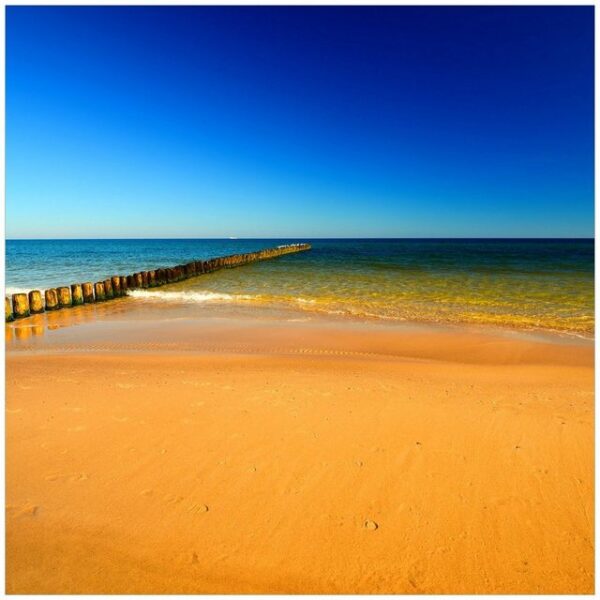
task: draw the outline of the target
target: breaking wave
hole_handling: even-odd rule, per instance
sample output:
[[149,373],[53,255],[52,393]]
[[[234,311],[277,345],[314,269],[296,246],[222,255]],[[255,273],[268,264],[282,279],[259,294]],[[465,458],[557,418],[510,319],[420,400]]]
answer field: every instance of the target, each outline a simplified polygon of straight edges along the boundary
[[207,303],[216,302],[214,303],[248,301],[257,300],[258,296],[238,294],[217,293],[208,291],[161,291],[139,290],[129,290],[128,295],[135,298],[165,302]]
[[32,289],[36,289],[34,288],[27,288],[11,287],[9,286],[5,288],[5,294],[9,296],[13,294],[20,293],[27,293]]

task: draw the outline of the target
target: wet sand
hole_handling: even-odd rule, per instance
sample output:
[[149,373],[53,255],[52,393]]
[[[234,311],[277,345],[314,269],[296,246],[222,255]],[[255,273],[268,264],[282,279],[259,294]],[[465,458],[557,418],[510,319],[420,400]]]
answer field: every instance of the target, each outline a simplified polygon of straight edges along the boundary
[[131,319],[117,310],[112,316],[78,319],[76,309],[56,316],[26,320],[7,330],[6,469],[7,592],[15,593],[592,593],[594,589],[593,516],[593,344],[480,330],[377,327],[339,322],[279,322],[268,320],[158,318]]

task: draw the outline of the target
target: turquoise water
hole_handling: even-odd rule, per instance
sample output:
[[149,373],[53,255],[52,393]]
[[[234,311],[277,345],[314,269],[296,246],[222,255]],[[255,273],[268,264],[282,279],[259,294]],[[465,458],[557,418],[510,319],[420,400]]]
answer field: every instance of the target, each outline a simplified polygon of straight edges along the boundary
[[269,240],[16,240],[6,242],[6,291],[41,289],[78,282],[99,280],[115,274],[124,274],[201,259],[307,240],[314,246],[311,251],[210,274],[156,290],[148,290],[133,294],[137,301],[283,306],[301,311],[383,320],[454,323],[483,323],[525,328],[549,329],[592,336],[594,331],[594,240],[312,240],[281,239]]

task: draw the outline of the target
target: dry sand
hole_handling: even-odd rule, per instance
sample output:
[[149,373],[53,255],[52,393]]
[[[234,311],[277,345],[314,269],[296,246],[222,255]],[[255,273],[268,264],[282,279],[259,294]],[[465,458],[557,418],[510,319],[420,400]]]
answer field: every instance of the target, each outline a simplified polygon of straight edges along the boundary
[[48,332],[36,338],[10,329],[7,360],[6,444],[7,490],[7,591],[11,593],[324,593],[592,593],[594,589],[593,418],[593,349],[591,344],[552,343],[511,335],[326,325],[180,321],[90,323]]

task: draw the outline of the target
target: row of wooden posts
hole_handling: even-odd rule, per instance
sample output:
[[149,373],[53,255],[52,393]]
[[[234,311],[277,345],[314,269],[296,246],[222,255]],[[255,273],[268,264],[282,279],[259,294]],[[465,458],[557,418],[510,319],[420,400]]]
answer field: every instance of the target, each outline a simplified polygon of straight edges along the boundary
[[5,298],[5,316],[6,322],[36,314],[89,303],[102,302],[127,295],[128,289],[152,288],[174,283],[223,268],[237,267],[248,263],[277,257],[285,254],[309,250],[312,246],[303,243],[280,246],[249,253],[238,254],[201,261],[194,261],[169,268],[163,268],[135,273],[131,275],[117,275],[95,283],[89,282],[45,290],[43,297],[41,290],[33,290],[28,293],[17,293]]

